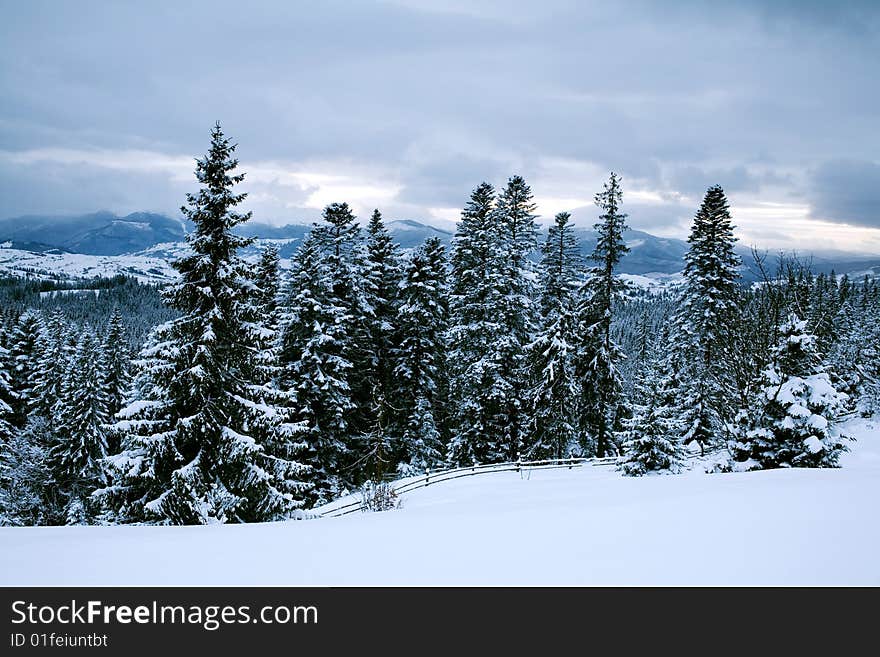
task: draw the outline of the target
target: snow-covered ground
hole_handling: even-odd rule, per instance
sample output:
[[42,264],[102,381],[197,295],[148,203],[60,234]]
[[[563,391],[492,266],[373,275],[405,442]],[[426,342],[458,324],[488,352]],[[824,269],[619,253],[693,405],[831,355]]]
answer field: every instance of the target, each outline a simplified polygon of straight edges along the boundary
[[199,584],[374,585],[592,585],[880,585],[880,421],[854,420],[848,427],[858,439],[837,470],[786,470],[708,475],[693,471],[683,475],[624,478],[608,467],[491,474],[455,480],[405,494],[399,511],[249,526],[17,528],[0,528],[0,585],[195,585]]
[[120,274],[131,276],[145,283],[166,283],[178,276],[169,261],[162,258],[136,255],[104,256],[54,252],[44,253],[8,248],[0,248],[0,273],[16,276],[39,278],[52,278],[61,275],[73,278],[111,277]]

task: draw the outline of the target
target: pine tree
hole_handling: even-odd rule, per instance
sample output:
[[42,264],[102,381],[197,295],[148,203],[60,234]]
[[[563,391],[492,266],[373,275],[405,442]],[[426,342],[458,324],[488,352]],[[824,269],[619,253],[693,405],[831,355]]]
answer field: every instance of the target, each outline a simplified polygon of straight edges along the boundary
[[633,417],[626,421],[623,436],[623,455],[619,462],[619,468],[625,475],[638,476],[655,472],[677,473],[684,465],[684,452],[680,443],[680,429],[675,416],[676,379],[669,350],[669,330],[664,330],[657,342],[651,348],[643,369],[634,386]]
[[[360,450],[368,453],[364,465],[376,480],[381,479],[388,467],[392,468],[405,457],[405,447],[401,444],[400,437],[403,429],[394,419],[396,414],[392,406],[393,374],[396,367],[396,349],[400,336],[396,328],[398,299],[402,277],[400,250],[383,223],[381,214],[378,209],[373,212],[366,231],[366,291],[372,314],[369,319],[371,400],[372,411],[369,415],[375,419],[363,439],[364,445]],[[378,453],[376,447],[376,439],[388,444],[382,461],[377,461],[369,455]],[[383,421],[377,421],[380,414]]]
[[[107,407],[110,418],[126,404],[132,381],[130,367],[132,358],[129,349],[122,315],[118,307],[114,308],[108,323],[100,354],[100,367],[104,377],[102,385],[107,398]],[[107,450],[109,454],[118,453],[120,446],[117,434],[111,431],[107,431]]]
[[376,317],[370,267],[363,232],[347,203],[334,203],[324,209],[322,222],[311,231],[319,250],[321,264],[329,285],[329,295],[326,303],[342,312],[340,331],[334,338],[338,349],[337,355],[352,364],[346,375],[352,404],[342,419],[347,435],[341,437],[347,447],[341,454],[347,454],[348,463],[340,463],[335,475],[346,487],[360,483],[367,475],[368,464],[359,448],[371,426],[376,390],[373,379],[376,361],[373,338]]
[[64,377],[70,356],[69,339],[72,333],[60,311],[55,311],[48,318],[42,328],[37,345],[37,354],[36,366],[33,372],[33,387],[29,395],[30,410],[47,418],[53,427],[57,422],[54,411],[61,396]]
[[49,463],[49,449],[54,440],[43,417],[32,415],[23,429],[14,431],[3,444],[0,453],[0,525],[30,526],[58,524],[64,521],[63,506],[59,498]]
[[7,369],[8,357],[8,350],[0,346],[0,483],[3,477],[2,463],[10,441],[16,431],[13,425],[14,417],[13,406],[17,400],[17,396],[12,387],[11,378]]
[[679,414],[685,428],[683,439],[685,444],[695,441],[702,447],[718,442],[731,419],[736,401],[736,386],[732,372],[732,335],[738,323],[739,276],[738,271],[741,260],[734,250],[735,239],[728,201],[721,187],[715,186],[709,189],[696,215],[688,241],[690,247],[685,259],[684,288],[673,323],[675,327],[677,363],[683,385],[679,393]]
[[306,447],[301,460],[311,468],[309,481],[313,485],[308,498],[313,504],[329,501],[346,489],[350,476],[345,470],[352,449],[353,433],[350,423],[355,406],[349,381],[353,363],[349,360],[350,348],[348,331],[351,321],[346,309],[340,306],[333,289],[331,276],[321,250],[321,246],[314,229],[303,242],[294,257],[285,302],[281,354],[281,387],[288,393],[297,412],[296,418],[308,427],[302,437]]
[[567,212],[560,212],[556,217],[542,246],[540,307],[541,311],[540,329],[536,338],[528,347],[532,386],[530,393],[531,405],[531,418],[525,454],[530,459],[564,458],[577,446],[578,428],[578,416],[577,405],[581,395],[580,383],[574,373],[575,335],[574,295],[583,270],[579,247]]
[[837,416],[843,406],[845,396],[835,390],[828,375],[820,365],[816,349],[816,338],[806,330],[806,323],[792,313],[781,328],[782,335],[771,362],[761,375],[760,382],[739,436],[730,445],[737,469],[788,467],[836,467],[841,452],[847,450],[845,443],[846,437],[841,435],[836,424]]
[[623,237],[626,226],[626,214],[620,212],[622,193],[619,177],[612,172],[602,191],[595,196],[595,203],[602,213],[594,227],[598,234],[597,243],[590,257],[597,264],[590,272],[579,294],[577,316],[579,341],[575,358],[577,375],[580,379],[582,392],[580,425],[584,440],[590,438],[597,457],[604,457],[609,449],[613,433],[619,418],[620,393],[624,384],[618,366],[625,356],[612,336],[612,327],[614,302],[623,286],[615,276],[615,270],[621,259],[629,250]]
[[498,258],[500,241],[495,218],[495,190],[489,183],[482,183],[473,192],[462,213],[452,245],[448,373],[451,434],[447,460],[457,464],[483,463],[503,460],[509,450],[504,441],[504,427],[500,424],[501,406],[496,384],[503,376],[496,346],[502,338],[504,330],[500,319],[501,297],[501,276]]
[[442,462],[444,455],[439,417],[442,412],[440,404],[442,368],[445,354],[444,341],[447,319],[444,248],[438,238],[432,237],[414,251],[406,265],[396,323],[402,336],[395,358],[397,365],[393,374],[396,384],[393,402],[403,420],[402,440],[404,449],[401,468],[404,473],[421,472]]
[[265,247],[249,280],[245,282],[247,303],[241,307],[241,318],[251,338],[252,357],[246,362],[246,397],[240,400],[251,435],[263,448],[258,464],[270,474],[274,489],[265,500],[255,500],[256,514],[266,518],[285,518],[294,510],[303,506],[313,484],[308,480],[311,468],[299,460],[308,447],[303,438],[308,429],[307,423],[298,419],[295,395],[284,389],[282,382],[281,353],[282,349],[281,328],[279,252],[272,244]]
[[188,194],[183,214],[195,227],[187,239],[192,252],[173,263],[181,277],[164,291],[165,301],[181,315],[155,329],[141,353],[135,400],[117,416],[123,418],[116,427],[124,432],[122,453],[109,459],[115,482],[101,493],[123,520],[144,520],[170,524],[265,521],[287,516],[300,503],[287,492],[288,485],[276,477],[277,460],[285,457],[271,454],[251,433],[257,415],[269,422],[275,411],[261,400],[251,398],[252,386],[264,383],[254,379],[257,340],[264,327],[254,320],[248,293],[253,290],[249,268],[238,253],[251,240],[236,236],[231,230],[251,217],[234,210],[246,197],[233,189],[245,176],[236,173],[235,147],[215,125],[208,154],[196,163],[196,177],[201,186],[197,194]]
[[55,488],[65,497],[65,513],[67,524],[83,524],[93,518],[97,510],[90,497],[91,493],[107,483],[102,462],[107,455],[107,444],[104,426],[109,419],[108,398],[104,385],[105,375],[101,368],[98,343],[93,334],[87,330],[79,338],[77,350],[71,360],[62,382],[61,394],[54,410],[56,443],[52,446],[49,456]]
[[529,257],[537,248],[536,208],[531,190],[522,177],[513,176],[497,200],[496,216],[498,239],[500,304],[498,316],[501,323],[501,334],[494,344],[496,352],[495,360],[500,365],[493,386],[500,413],[497,421],[502,429],[502,435],[498,437],[500,452],[499,457],[504,460],[516,460],[525,446],[528,414],[524,404],[527,394],[529,375],[526,353],[535,326],[536,312],[534,304],[537,297],[535,267]]
[[41,335],[43,328],[41,318],[36,311],[28,310],[21,314],[10,333],[8,350],[9,376],[12,398],[7,401],[12,409],[11,423],[19,429],[25,425],[31,402],[36,375]]

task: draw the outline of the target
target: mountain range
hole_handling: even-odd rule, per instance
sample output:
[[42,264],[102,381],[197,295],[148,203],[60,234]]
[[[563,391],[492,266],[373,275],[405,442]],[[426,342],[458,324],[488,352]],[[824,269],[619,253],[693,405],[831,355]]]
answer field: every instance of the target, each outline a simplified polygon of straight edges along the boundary
[[[185,236],[190,227],[185,221],[160,214],[140,212],[119,216],[109,212],[97,212],[92,214],[61,216],[24,216],[0,220],[0,242],[6,248],[35,253],[68,253],[95,256],[114,256],[133,255],[152,258],[173,258],[184,249]],[[623,235],[631,251],[621,260],[619,271],[626,274],[671,274],[682,270],[688,246],[684,240],[659,237],[643,231],[629,230]],[[291,224],[280,226],[256,222],[249,222],[238,227],[237,232],[243,236],[259,238],[256,246],[270,241],[278,245],[282,258],[289,258],[310,229],[307,224]],[[448,245],[454,235],[451,231],[413,220],[388,221],[388,229],[403,249],[412,249],[429,237],[435,236]],[[880,257],[872,258],[847,255],[817,256],[810,258],[815,272],[835,270],[839,273],[880,272]],[[596,244],[596,234],[592,229],[577,227],[576,233],[585,254],[590,253]],[[750,248],[740,247],[744,262],[752,262]],[[744,275],[748,276],[750,267],[744,267]]]

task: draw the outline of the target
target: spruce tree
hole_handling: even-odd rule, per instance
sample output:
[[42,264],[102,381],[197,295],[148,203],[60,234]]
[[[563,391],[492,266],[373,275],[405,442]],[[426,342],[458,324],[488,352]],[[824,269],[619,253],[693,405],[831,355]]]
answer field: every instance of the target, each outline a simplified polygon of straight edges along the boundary
[[499,265],[500,241],[495,215],[495,190],[489,183],[482,183],[473,192],[461,215],[452,246],[451,263],[450,324],[448,335],[449,355],[448,362],[451,435],[447,459],[456,464],[484,463],[504,460],[510,449],[505,442],[505,430],[500,421],[503,397],[499,397],[497,382],[503,380],[502,365],[498,358],[497,344],[503,339],[504,326],[501,322],[501,271]]
[[241,399],[251,436],[263,447],[258,463],[271,475],[274,488],[273,495],[255,502],[256,514],[268,518],[284,518],[305,504],[312,484],[309,480],[310,467],[300,461],[308,446],[304,441],[307,423],[299,419],[295,396],[283,388],[281,360],[280,258],[276,247],[271,244],[264,248],[253,272],[247,281],[246,302],[241,309],[241,317],[251,336],[251,357],[246,364],[246,398]]
[[30,526],[64,523],[63,507],[57,487],[53,479],[53,473],[49,460],[49,448],[55,441],[44,417],[32,415],[23,429],[14,431],[2,445],[0,452],[0,525]]
[[837,426],[837,417],[843,406],[845,396],[835,390],[828,374],[821,367],[816,349],[816,337],[807,332],[805,321],[792,313],[781,328],[781,339],[775,350],[770,364],[763,372],[740,433],[730,446],[737,469],[788,467],[835,467],[842,452],[847,450],[844,437]]
[[525,406],[529,379],[526,351],[534,330],[536,317],[535,301],[537,297],[535,265],[529,256],[537,249],[536,207],[531,190],[521,176],[513,176],[499,197],[495,212],[496,216],[498,240],[500,305],[497,313],[502,327],[499,339],[494,343],[495,359],[499,366],[496,379],[492,383],[499,410],[498,422],[503,433],[498,437],[501,460],[517,460],[525,446],[528,418]]
[[574,373],[575,331],[574,296],[583,271],[579,247],[567,211],[557,214],[542,246],[540,307],[541,315],[538,335],[528,348],[532,385],[530,392],[530,407],[531,417],[525,454],[529,459],[562,458],[570,454],[577,447],[578,427],[577,405],[581,396],[580,383]]
[[594,227],[598,234],[597,243],[590,257],[597,264],[591,269],[579,295],[577,313],[579,339],[576,356],[576,372],[581,381],[580,425],[583,440],[591,443],[584,446],[593,450],[598,457],[604,457],[611,447],[611,440],[620,415],[620,399],[623,383],[619,368],[624,354],[612,336],[612,327],[614,304],[623,284],[615,277],[615,270],[621,259],[629,250],[623,237],[626,226],[626,214],[621,212],[622,192],[619,177],[612,172],[602,191],[595,196],[595,203],[602,213]]
[[43,326],[39,313],[28,309],[19,317],[12,330],[8,342],[8,371],[11,390],[13,397],[9,402],[13,410],[10,420],[15,427],[24,427],[30,408],[38,365],[40,343]]
[[65,498],[65,515],[67,524],[84,524],[96,516],[97,508],[89,495],[106,484],[103,460],[107,455],[107,441],[104,427],[109,419],[108,398],[104,384],[105,374],[102,370],[98,343],[91,331],[85,330],[79,338],[77,349],[70,362],[62,382],[61,394],[54,410],[55,421],[54,430],[56,439],[49,456],[55,487]]
[[664,330],[656,343],[651,348],[645,362],[645,367],[638,376],[634,387],[633,416],[624,422],[625,428],[622,436],[623,454],[619,462],[619,468],[625,475],[636,476],[657,472],[677,473],[684,465],[684,451],[680,443],[680,430],[675,413],[676,380],[669,349],[669,330]]
[[252,290],[249,268],[238,252],[251,241],[235,235],[232,229],[250,218],[250,214],[235,211],[246,196],[234,190],[245,174],[236,174],[235,149],[217,124],[212,132],[210,151],[196,163],[196,177],[201,186],[197,194],[187,194],[188,203],[181,211],[195,228],[187,237],[191,253],[174,262],[180,278],[163,292],[165,300],[180,316],[156,328],[141,353],[135,400],[119,414],[118,429],[124,431],[122,454],[109,458],[115,481],[102,492],[121,519],[176,524],[265,521],[287,516],[300,502],[288,492],[287,482],[278,481],[275,465],[285,457],[269,453],[252,433],[254,426],[275,416],[275,409],[252,396],[252,386],[264,383],[254,379],[257,340],[264,327],[254,320],[248,293]]
[[[364,464],[374,480],[381,479],[386,471],[393,468],[406,457],[404,445],[400,442],[403,429],[399,424],[399,413],[395,413],[392,396],[393,376],[396,366],[396,348],[401,338],[396,326],[398,299],[402,277],[400,249],[386,228],[380,212],[375,209],[366,229],[366,295],[373,314],[369,317],[370,387],[371,422],[367,433],[363,436],[361,450],[366,457]],[[377,460],[369,455],[378,453],[376,448],[387,442],[387,447],[382,447],[384,454],[383,460]]]
[[55,311],[47,319],[42,328],[37,345],[38,353],[33,374],[33,387],[29,394],[29,404],[30,410],[47,418],[53,427],[57,422],[54,411],[61,396],[64,377],[67,370],[71,349],[70,342],[73,332],[65,321],[61,311]]
[[305,423],[306,430],[301,437],[306,447],[300,459],[310,467],[309,480],[312,486],[307,498],[314,504],[329,501],[344,491],[350,483],[351,473],[345,469],[350,459],[353,443],[351,420],[355,407],[349,382],[352,368],[349,328],[351,321],[346,309],[340,305],[333,288],[332,278],[321,249],[322,245],[313,229],[300,246],[293,259],[290,277],[285,295],[281,351],[281,387],[289,396],[296,411],[296,419]]
[[327,304],[342,312],[340,331],[335,337],[338,355],[352,365],[345,376],[353,404],[341,419],[346,426],[347,435],[343,437],[349,462],[340,465],[336,475],[347,486],[358,484],[366,478],[368,465],[363,453],[363,438],[371,428],[376,389],[373,377],[376,361],[373,339],[376,315],[373,306],[374,298],[367,251],[363,233],[353,213],[347,203],[333,203],[326,207],[322,215],[323,221],[313,229],[311,233],[319,249],[322,270],[327,278],[329,293]]
[[[121,312],[117,306],[113,310],[108,323],[99,357],[101,362],[100,366],[104,376],[103,386],[107,399],[107,406],[110,417],[123,408],[126,403],[132,381],[130,369],[132,358],[126,337],[126,333]],[[120,447],[113,432],[108,432],[108,453],[113,454],[117,453]]]
[[688,241],[690,247],[685,259],[684,286],[674,321],[677,362],[683,384],[679,394],[678,412],[684,427],[684,444],[696,441],[703,448],[720,440],[736,406],[736,386],[732,370],[732,338],[738,324],[739,277],[738,268],[742,262],[734,250],[735,240],[728,201],[721,187],[716,185],[708,190],[696,215]]
[[403,420],[402,440],[404,451],[401,461],[403,473],[421,472],[430,467],[436,467],[445,459],[439,416],[442,411],[440,404],[442,368],[445,355],[444,338],[447,322],[446,294],[445,285],[446,273],[444,249],[439,239],[433,236],[413,252],[405,267],[396,322],[401,338],[395,357],[397,365],[394,371],[395,384],[393,403]]

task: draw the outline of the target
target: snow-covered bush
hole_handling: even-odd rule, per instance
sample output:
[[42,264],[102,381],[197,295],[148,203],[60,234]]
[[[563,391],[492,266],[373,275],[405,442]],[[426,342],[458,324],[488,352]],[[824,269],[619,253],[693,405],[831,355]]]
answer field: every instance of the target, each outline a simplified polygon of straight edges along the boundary
[[815,337],[806,331],[806,322],[791,314],[781,328],[782,337],[774,350],[771,362],[762,373],[750,406],[740,425],[739,435],[730,447],[734,460],[731,468],[739,470],[785,467],[836,467],[841,452],[846,451],[845,438],[836,427],[836,418],[845,406],[846,395],[835,390],[828,373],[821,368],[815,350]]
[[401,502],[396,492],[391,484],[386,482],[377,482],[369,481],[361,488],[361,510],[365,512],[372,511],[385,511],[400,508]]

